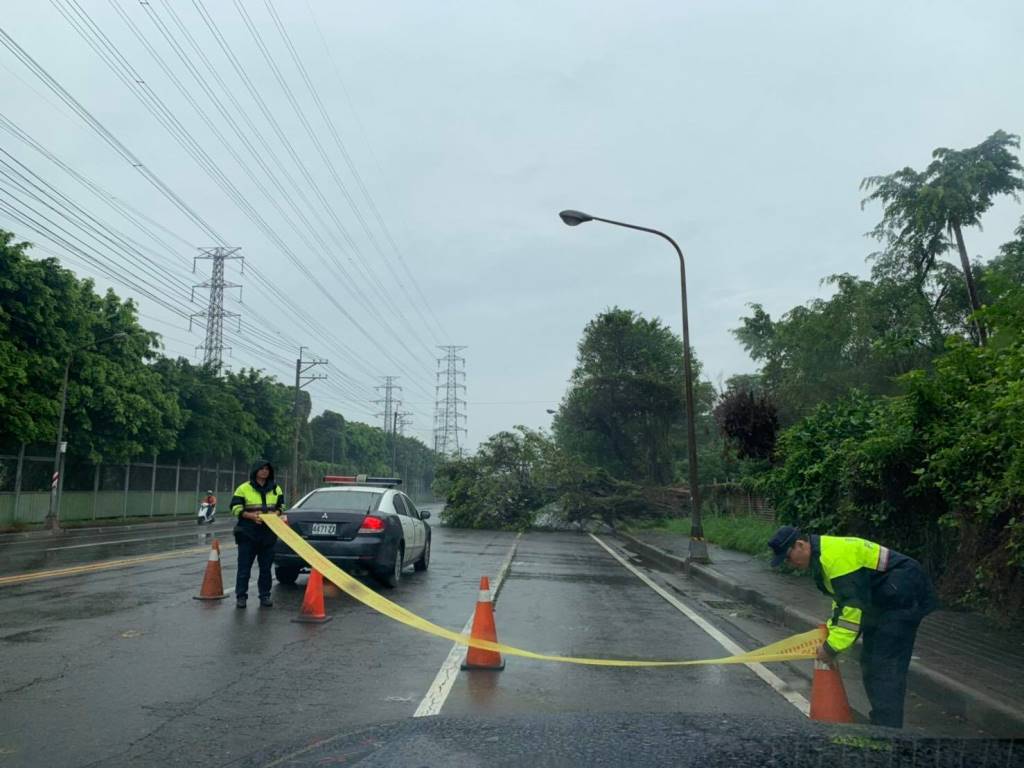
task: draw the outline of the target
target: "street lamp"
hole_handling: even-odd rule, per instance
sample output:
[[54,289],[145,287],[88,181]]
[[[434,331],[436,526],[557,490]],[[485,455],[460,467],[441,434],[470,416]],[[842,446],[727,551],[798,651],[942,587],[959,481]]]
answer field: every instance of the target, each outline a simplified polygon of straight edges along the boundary
[[62,467],[62,457],[66,450],[67,445],[63,438],[68,383],[71,364],[75,354],[108,341],[129,336],[128,332],[120,332],[73,349],[69,353],[66,362],[61,393],[61,403],[57,435],[55,455],[48,510],[44,526],[56,534],[59,528],[58,487],[61,483]]
[[691,527],[689,547],[689,560],[696,562],[709,562],[706,543],[704,539],[701,519],[700,496],[698,481],[692,368],[689,337],[687,299],[684,256],[677,243],[667,234],[658,230],[590,215],[578,210],[562,210],[558,215],[566,225],[573,226],[592,221],[598,221],[617,226],[649,233],[661,237],[672,245],[679,257],[682,316],[684,376],[684,397],[687,421],[688,459],[688,468],[691,502]]

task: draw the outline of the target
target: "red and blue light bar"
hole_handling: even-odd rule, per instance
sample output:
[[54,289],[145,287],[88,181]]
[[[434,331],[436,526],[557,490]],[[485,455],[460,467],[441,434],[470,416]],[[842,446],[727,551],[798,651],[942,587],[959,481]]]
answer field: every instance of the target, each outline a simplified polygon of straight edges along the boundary
[[328,485],[372,485],[386,487],[400,486],[402,482],[401,478],[378,477],[363,475],[350,476],[328,475],[323,477],[323,482]]

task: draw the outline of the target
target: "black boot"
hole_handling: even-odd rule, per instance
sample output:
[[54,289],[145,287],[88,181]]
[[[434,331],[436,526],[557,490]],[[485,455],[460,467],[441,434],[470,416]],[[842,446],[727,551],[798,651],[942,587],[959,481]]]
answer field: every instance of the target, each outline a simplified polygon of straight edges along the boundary
[[236,608],[241,609],[245,609],[247,602],[247,598],[243,596],[244,597],[236,597]]
[[273,600],[269,596],[265,597],[259,597],[260,606],[266,608],[273,606]]

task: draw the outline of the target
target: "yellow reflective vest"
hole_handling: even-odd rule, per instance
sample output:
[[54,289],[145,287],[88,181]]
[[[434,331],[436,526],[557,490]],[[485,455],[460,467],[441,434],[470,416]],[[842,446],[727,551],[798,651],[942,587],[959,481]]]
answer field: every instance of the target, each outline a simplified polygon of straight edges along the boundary
[[269,484],[263,488],[256,487],[251,481],[246,481],[237,487],[232,498],[231,511],[234,516],[239,517],[245,512],[281,512],[284,508],[284,495],[280,486],[276,484]]
[[876,543],[856,537],[811,536],[812,559],[812,572],[819,589],[833,598],[833,612],[826,624],[828,630],[827,645],[836,653],[847,650],[853,645],[861,631],[865,611],[873,607],[872,593],[877,576],[886,572],[897,560],[904,561],[910,559]]

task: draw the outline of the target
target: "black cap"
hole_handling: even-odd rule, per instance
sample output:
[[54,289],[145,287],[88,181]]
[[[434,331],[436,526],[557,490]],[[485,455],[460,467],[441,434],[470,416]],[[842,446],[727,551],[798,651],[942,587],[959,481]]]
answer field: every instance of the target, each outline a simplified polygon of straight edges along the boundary
[[768,543],[774,554],[771,561],[771,566],[776,567],[780,566],[787,556],[790,549],[800,536],[800,531],[795,527],[786,525],[779,528],[775,533]]

